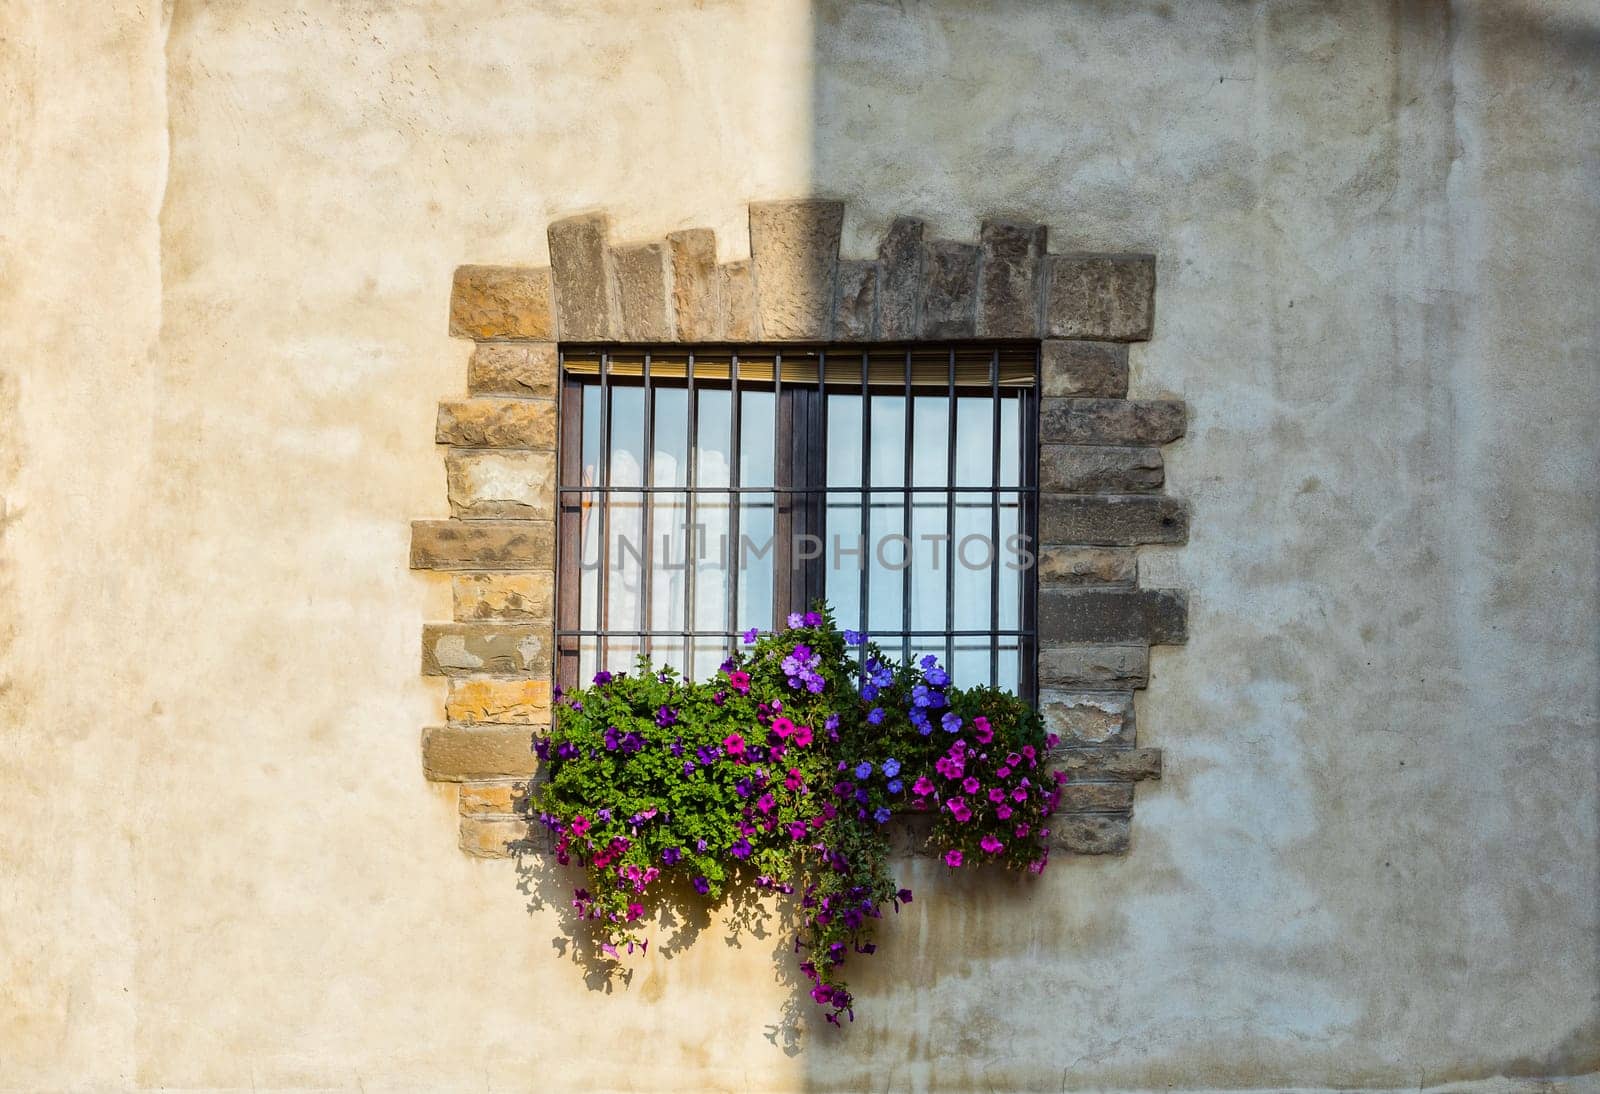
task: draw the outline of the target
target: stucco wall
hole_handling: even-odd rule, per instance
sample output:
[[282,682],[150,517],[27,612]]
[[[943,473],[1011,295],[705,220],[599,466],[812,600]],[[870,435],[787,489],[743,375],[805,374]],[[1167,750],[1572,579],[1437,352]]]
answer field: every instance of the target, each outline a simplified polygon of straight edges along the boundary
[[[559,3],[514,16],[500,3],[95,5],[0,3],[0,349],[0,711],[0,969],[0,1087],[702,1090],[1418,1086],[1600,1069],[1596,518],[1600,248],[1600,12],[1591,4],[1051,4]],[[865,255],[893,213],[921,212],[937,233],[968,239],[983,213],[1024,214],[1051,224],[1053,248],[1152,250],[1160,256],[1156,340],[1134,351],[1134,393],[1186,398],[1193,424],[1168,455],[1168,480],[1196,511],[1189,547],[1143,552],[1147,582],[1191,589],[1190,644],[1160,653],[1140,708],[1141,740],[1166,749],[1166,778],[1141,792],[1133,853],[1123,861],[1070,860],[1033,886],[950,884],[927,864],[907,868],[920,900],[886,927],[854,1028],[786,1041],[774,940],[716,936],[602,994],[552,948],[554,915],[529,913],[511,867],[456,851],[453,791],[422,781],[416,728],[438,717],[440,688],[416,675],[419,623],[446,616],[447,583],[407,571],[407,519],[446,513],[432,408],[462,386],[467,346],[444,335],[451,270],[460,262],[543,263],[549,219],[604,205],[624,238],[710,224],[738,258],[746,201],[812,193],[847,198],[846,249]]]

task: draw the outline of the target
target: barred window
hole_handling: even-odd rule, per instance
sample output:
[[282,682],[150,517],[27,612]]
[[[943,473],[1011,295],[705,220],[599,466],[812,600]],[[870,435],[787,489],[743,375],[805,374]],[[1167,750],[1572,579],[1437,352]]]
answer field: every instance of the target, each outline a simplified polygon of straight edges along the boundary
[[904,657],[936,654],[962,683],[992,682],[1031,696],[1034,638],[1032,549],[1037,491],[1037,346],[964,344],[953,346],[806,348],[563,347],[558,587],[558,679],[568,687],[601,669],[629,670],[640,653],[700,679],[711,675],[746,628],[768,629],[821,598],[832,604],[840,627],[859,630]]

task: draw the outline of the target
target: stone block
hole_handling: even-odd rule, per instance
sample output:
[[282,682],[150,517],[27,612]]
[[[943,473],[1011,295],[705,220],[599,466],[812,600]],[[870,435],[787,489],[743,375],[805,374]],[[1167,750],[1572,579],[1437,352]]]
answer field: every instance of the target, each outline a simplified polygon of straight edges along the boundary
[[917,338],[919,327],[918,307],[920,300],[924,223],[919,219],[908,217],[896,217],[879,247],[880,279],[878,297],[877,338],[898,342]]
[[472,394],[555,398],[559,368],[557,344],[553,342],[531,343],[481,343],[475,346],[468,364],[468,389]]
[[1042,444],[1137,446],[1166,444],[1183,436],[1186,425],[1186,407],[1181,401],[1160,400],[1088,399],[1047,398],[1040,403],[1040,440]]
[[455,574],[452,579],[454,618],[458,621],[515,620],[552,619],[554,614],[554,575],[551,570],[528,573],[477,573]]
[[1122,254],[1070,254],[1050,256],[1046,308],[1046,333],[1048,337],[1118,341],[1143,341],[1152,337],[1155,283],[1154,255]]
[[1052,818],[1050,844],[1053,852],[1091,855],[1124,854],[1129,850],[1131,833],[1131,814],[1083,813],[1079,814],[1063,814]]
[[553,631],[549,624],[524,624],[504,622],[426,624],[423,633],[422,674],[433,676],[515,675],[549,677],[552,665]]
[[516,447],[554,450],[558,442],[556,404],[553,399],[472,398],[440,402],[436,427],[436,443],[472,447]]
[[1078,749],[1065,749],[1050,753],[1046,760],[1045,769],[1051,772],[1059,770],[1068,773],[1069,783],[1082,782],[1132,782],[1160,778],[1162,770],[1162,753],[1160,749],[1137,748],[1082,748]]
[[1134,797],[1134,786],[1130,783],[1108,783],[1067,783],[1062,786],[1057,813],[1107,813],[1128,812],[1132,808]]
[[523,781],[507,782],[460,783],[458,793],[458,804],[460,813],[466,815],[517,815],[527,796],[527,783]]
[[1041,395],[1047,397],[1092,398],[1124,398],[1127,394],[1129,379],[1128,348],[1125,344],[1076,340],[1047,339],[1041,343]]
[[1041,587],[1038,599],[1038,631],[1041,645],[1079,643],[1117,644],[1139,642],[1154,644],[1176,644],[1186,640],[1187,595],[1182,591],[1167,589],[1070,589]]
[[528,823],[522,818],[498,817],[461,816],[459,823],[459,845],[461,850],[476,857],[489,858],[508,858],[517,853],[528,836]]
[[648,243],[613,249],[611,258],[619,325],[617,337],[628,341],[663,342],[672,340],[675,330],[668,290],[667,249],[664,243]]
[[980,336],[999,338],[1033,338],[1038,334],[1041,293],[1042,260],[1046,250],[1047,228],[1037,224],[987,220],[980,227],[981,266],[982,270],[977,332]]
[[612,289],[608,250],[609,220],[602,214],[587,214],[552,222],[547,230],[556,303],[559,317],[559,336],[562,341],[602,341],[613,337]]
[[532,751],[532,731],[526,726],[440,726],[423,730],[422,746],[425,775],[429,780],[455,782],[486,779],[532,777],[537,765],[537,758]]
[[1051,545],[1038,548],[1037,568],[1039,585],[1070,586],[1127,585],[1136,584],[1138,573],[1136,552],[1130,548]]
[[841,261],[838,275],[839,297],[836,311],[834,337],[839,340],[854,341],[870,340],[873,334],[878,280],[878,266],[875,262],[853,261]]
[[1041,543],[1097,545],[1178,544],[1186,542],[1188,533],[1188,508],[1183,500],[1162,495],[1107,495],[1041,494],[1039,506],[1038,529]]
[[1135,717],[1133,697],[1129,692],[1079,692],[1050,687],[1040,689],[1038,708],[1048,731],[1057,734],[1065,746],[1086,745],[1132,745],[1135,740]]
[[1148,681],[1148,646],[1141,643],[1122,644],[1079,644],[1042,647],[1039,652],[1038,679],[1041,689],[1057,688],[1112,689],[1118,690],[1144,688]]
[[452,723],[491,723],[533,725],[550,725],[552,688],[550,681],[542,679],[510,679],[451,678],[446,703],[446,719]]
[[446,456],[448,498],[454,515],[462,519],[506,518],[517,519],[554,519],[556,459],[554,451],[511,449],[472,449],[450,448]]
[[1164,469],[1160,449],[1144,447],[1045,444],[1040,447],[1039,481],[1041,490],[1068,494],[1135,493],[1160,489],[1164,481]]
[[412,522],[411,567],[415,569],[450,570],[549,570],[554,567],[554,524],[548,521],[452,520],[419,520]]
[[752,203],[749,209],[750,241],[758,315],[760,337],[773,340],[806,340],[830,338],[843,214],[843,202],[814,199],[810,200]]
[[931,241],[923,245],[921,298],[919,307],[921,335],[925,339],[972,338],[976,331],[977,282],[980,250],[976,245],[951,241]]
[[450,307],[449,333],[453,336],[485,340],[503,338],[551,339],[557,337],[552,304],[551,277],[549,269],[499,266],[467,265],[456,268],[453,280]]
[[672,275],[672,298],[678,340],[700,342],[713,340],[719,337],[719,310],[720,280],[717,262],[715,233],[709,229],[691,229],[668,234],[667,244]]
[[724,341],[739,342],[754,341],[757,337],[756,291],[750,261],[738,261],[719,266],[718,323],[719,338]]

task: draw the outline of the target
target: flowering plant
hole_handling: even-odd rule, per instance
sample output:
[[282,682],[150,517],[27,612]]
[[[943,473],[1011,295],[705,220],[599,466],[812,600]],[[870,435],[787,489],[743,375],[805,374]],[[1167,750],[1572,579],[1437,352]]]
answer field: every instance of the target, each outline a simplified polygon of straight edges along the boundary
[[680,878],[703,900],[717,903],[739,882],[798,896],[800,967],[830,1022],[853,1013],[853,1000],[839,972],[851,954],[871,954],[871,923],[913,896],[890,876],[888,824],[898,811],[933,814],[929,842],[951,869],[989,863],[1040,873],[1048,860],[1048,818],[1057,804],[1059,775],[1046,775],[1042,752],[1055,744],[1032,709],[1009,693],[990,687],[958,689],[934,656],[901,665],[858,632],[840,631],[826,610],[793,614],[779,633],[749,632],[712,680],[695,683],[641,660],[636,674],[599,672],[588,687],[558,698],[554,727],[534,743],[548,777],[531,797],[530,808],[550,834],[560,863],[580,862],[589,884],[574,891],[573,908],[597,930],[605,954],[649,948],[641,924],[675,889],[667,883]]

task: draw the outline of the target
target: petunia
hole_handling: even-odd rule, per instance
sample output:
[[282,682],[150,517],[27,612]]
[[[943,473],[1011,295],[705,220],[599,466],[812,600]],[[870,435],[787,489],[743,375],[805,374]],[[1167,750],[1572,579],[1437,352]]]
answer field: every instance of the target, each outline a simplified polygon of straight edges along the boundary
[[797,841],[803,839],[806,835],[807,831],[805,823],[797,820],[789,823],[787,827],[787,831],[792,839]]
[[707,879],[703,876],[698,876],[693,879],[692,884],[697,893],[704,894],[709,893],[710,885]]
[[663,863],[668,866],[676,865],[680,860],[682,853],[678,847],[673,846],[664,849],[661,856]]
[[948,733],[953,734],[959,732],[963,724],[963,720],[953,712],[947,712],[941,719],[942,728]]
[[1013,810],[1009,805],[1003,803],[998,805],[995,811],[997,818],[1004,820],[1008,819],[1012,816]]
[[729,756],[737,757],[744,755],[746,748],[746,742],[741,735],[734,733],[725,737],[722,743],[724,748]]
[[591,827],[591,823],[584,815],[580,814],[575,816],[571,823],[571,827],[573,834],[580,836],[584,835]]
[[1020,823],[1015,830],[1015,835],[1018,839],[1028,837],[1030,830],[1030,825],[1026,823]]
[[948,672],[941,668],[935,667],[926,672],[925,677],[929,683],[939,688],[943,688],[949,684],[950,680]]
[[971,794],[977,793],[981,786],[980,780],[974,776],[967,776],[962,783],[962,788],[966,793]]
[[611,682],[613,674],[605,670],[601,670],[594,675],[593,682],[596,685],[603,685]]
[[861,632],[847,629],[842,634],[847,645],[854,646],[858,646],[864,643],[866,639],[866,635]]
[[750,687],[750,677],[748,672],[742,671],[733,671],[728,674],[729,683],[733,690],[740,694],[748,694]]
[[798,628],[804,625],[804,618],[802,614],[797,612],[788,613],[786,620],[788,627],[793,628]]
[[1028,797],[1028,792],[1025,788],[1019,787],[1014,789],[1011,796],[1013,800],[1020,803],[1026,801]]
[[972,723],[974,736],[980,744],[990,744],[993,739],[993,731],[988,719],[981,715],[974,718]]
[[956,868],[961,866],[963,862],[963,853],[958,849],[949,849],[944,856],[944,861],[947,866],[951,868]]
[[873,813],[874,820],[879,824],[885,823],[890,819],[891,813],[887,807],[880,806]]
[[997,853],[1005,848],[1003,842],[991,834],[985,834],[980,841],[981,848],[986,852],[992,854]]
[[790,768],[784,780],[784,785],[786,789],[793,790],[800,789],[804,784],[801,772],[796,768]]
[[934,783],[925,775],[918,777],[914,783],[912,789],[914,794],[924,797],[932,794],[936,788]]
[[644,915],[644,910],[641,904],[635,902],[628,905],[626,919],[631,922],[640,918]]
[[758,628],[753,627],[743,633],[742,637],[745,644],[749,645],[755,643],[758,637],[760,632]]
[[903,789],[903,783],[899,778],[889,780],[886,787],[889,793],[894,794],[899,794]]
[[896,759],[892,757],[887,759],[882,763],[881,768],[884,775],[891,778],[897,775],[901,769],[901,763]]
[[729,849],[731,854],[735,857],[742,860],[748,858],[752,851],[752,847],[748,840],[741,836],[741,838],[734,842]]
[[769,792],[757,800],[756,808],[764,814],[770,813],[776,805],[774,798]]
[[957,797],[951,799],[946,803],[947,807],[958,822],[965,823],[971,819],[971,811],[964,799]]
[[880,724],[884,721],[885,715],[885,711],[880,707],[874,707],[868,714],[866,719],[869,724],[876,725]]
[[996,777],[1003,779],[1007,778],[1011,773],[1011,768],[1004,765],[1002,765],[995,770]]
[[803,621],[805,625],[814,627],[822,625],[823,621],[823,617],[820,613],[813,611],[809,611],[804,614]]
[[795,728],[794,723],[786,717],[780,716],[772,720],[771,729],[776,735],[783,738],[789,737],[793,732]]
[[988,790],[988,797],[991,802],[998,803],[1004,802],[1005,798],[1005,792],[1003,788],[995,787]]
[[858,779],[866,779],[872,774],[873,766],[871,762],[863,760],[855,766],[854,773]]
[[813,739],[813,733],[810,727],[806,725],[800,725],[795,728],[791,736],[791,740],[794,745],[798,747],[804,747],[810,745]]

